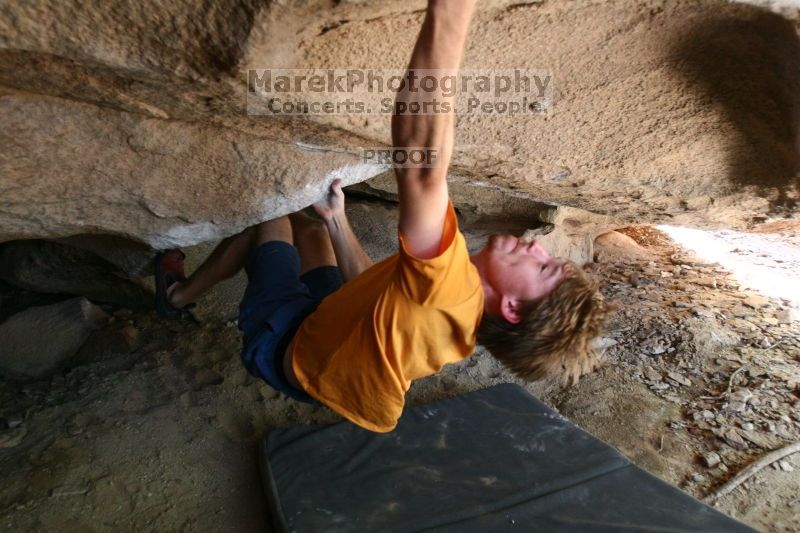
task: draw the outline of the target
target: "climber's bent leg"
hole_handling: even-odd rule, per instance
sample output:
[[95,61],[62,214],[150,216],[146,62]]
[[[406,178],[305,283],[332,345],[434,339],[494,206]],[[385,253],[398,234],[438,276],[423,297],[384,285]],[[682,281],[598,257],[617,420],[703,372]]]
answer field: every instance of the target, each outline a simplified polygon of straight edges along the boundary
[[184,281],[175,283],[167,289],[167,297],[170,304],[177,308],[182,308],[195,301],[202,295],[218,283],[233,276],[243,269],[254,244],[258,225],[246,229],[238,234],[224,239],[194,273]]

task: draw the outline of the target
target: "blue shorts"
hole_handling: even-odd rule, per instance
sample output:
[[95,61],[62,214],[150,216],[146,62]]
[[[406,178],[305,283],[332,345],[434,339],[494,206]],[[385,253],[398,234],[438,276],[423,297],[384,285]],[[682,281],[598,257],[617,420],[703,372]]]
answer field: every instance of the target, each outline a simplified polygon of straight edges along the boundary
[[282,241],[269,241],[255,248],[250,254],[246,267],[248,284],[240,306],[239,329],[243,331],[244,339],[242,357],[244,365],[251,374],[264,380],[278,391],[297,400],[314,403],[311,396],[289,384],[283,370],[283,360],[285,351],[303,320],[314,311],[324,298],[339,289],[344,284],[339,268],[334,266],[322,266],[300,276],[300,258],[296,247]]

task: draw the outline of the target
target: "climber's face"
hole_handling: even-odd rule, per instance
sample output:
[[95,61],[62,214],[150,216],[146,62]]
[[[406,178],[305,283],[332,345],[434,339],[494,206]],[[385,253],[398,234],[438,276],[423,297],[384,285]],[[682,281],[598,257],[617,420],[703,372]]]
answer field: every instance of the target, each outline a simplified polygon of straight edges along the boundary
[[487,298],[487,311],[501,313],[510,322],[515,323],[521,321],[523,304],[541,299],[549,295],[568,275],[564,260],[550,256],[538,241],[523,241],[511,235],[492,235],[489,239],[487,246],[474,256],[473,260],[481,275]]

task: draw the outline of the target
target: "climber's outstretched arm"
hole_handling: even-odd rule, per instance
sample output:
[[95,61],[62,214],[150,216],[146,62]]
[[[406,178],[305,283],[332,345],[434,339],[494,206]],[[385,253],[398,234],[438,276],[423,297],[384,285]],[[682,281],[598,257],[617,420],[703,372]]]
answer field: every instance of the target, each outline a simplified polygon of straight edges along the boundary
[[[399,227],[410,253],[421,258],[434,257],[438,252],[448,201],[448,194],[446,178],[454,143],[454,115],[455,95],[442,90],[442,82],[446,76],[455,76],[462,60],[469,24],[474,6],[474,0],[429,0],[426,16],[411,58],[406,77],[406,89],[398,93],[392,124],[392,139],[394,148],[422,149],[431,150],[433,165],[395,166],[400,200],[400,218]],[[419,78],[430,75],[440,79],[435,92],[420,90]],[[413,104],[428,105],[427,112],[411,113],[407,111]]]

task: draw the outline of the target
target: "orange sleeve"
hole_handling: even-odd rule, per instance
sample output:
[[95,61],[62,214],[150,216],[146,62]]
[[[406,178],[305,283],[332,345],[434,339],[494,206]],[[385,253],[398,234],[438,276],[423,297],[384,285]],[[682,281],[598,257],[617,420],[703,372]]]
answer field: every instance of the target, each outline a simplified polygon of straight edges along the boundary
[[421,304],[428,302],[447,277],[455,262],[469,261],[469,257],[464,239],[459,232],[457,218],[452,203],[448,202],[447,210],[438,252],[435,257],[427,259],[417,258],[409,252],[403,235],[398,230],[399,246],[398,277],[399,287],[407,297]]

